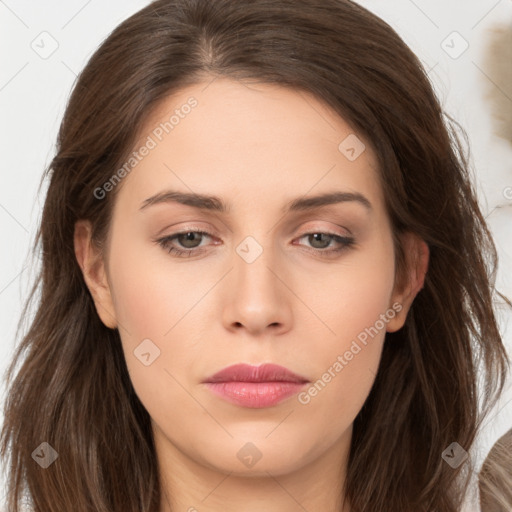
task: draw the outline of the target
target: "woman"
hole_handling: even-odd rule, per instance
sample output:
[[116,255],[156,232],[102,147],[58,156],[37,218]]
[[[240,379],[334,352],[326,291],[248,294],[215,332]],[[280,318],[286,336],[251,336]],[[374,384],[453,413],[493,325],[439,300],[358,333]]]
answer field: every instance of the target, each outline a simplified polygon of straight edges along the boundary
[[[459,140],[446,120],[420,62],[389,25],[355,3],[337,0],[216,0],[157,0],[121,24],[97,50],[78,79],[62,122],[39,234],[44,255],[39,310],[15,357],[27,356],[11,385],[6,406],[2,450],[10,449],[10,511],[23,487],[30,493],[35,511],[256,511],[460,511],[471,472],[470,450],[483,417],[503,389],[507,358],[492,307],[496,251],[475,196]],[[483,408],[477,400],[477,375],[485,379]]]

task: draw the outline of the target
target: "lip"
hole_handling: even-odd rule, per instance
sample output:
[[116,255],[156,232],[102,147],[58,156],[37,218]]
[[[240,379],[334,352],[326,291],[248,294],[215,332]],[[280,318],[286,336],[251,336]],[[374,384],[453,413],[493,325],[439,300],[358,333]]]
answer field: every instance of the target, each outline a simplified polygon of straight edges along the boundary
[[245,407],[254,408],[262,408],[276,405],[287,398],[299,392],[309,381],[304,377],[293,372],[282,366],[273,364],[265,364],[258,366],[243,364],[236,364],[223,369],[203,381],[210,391],[229,402]]

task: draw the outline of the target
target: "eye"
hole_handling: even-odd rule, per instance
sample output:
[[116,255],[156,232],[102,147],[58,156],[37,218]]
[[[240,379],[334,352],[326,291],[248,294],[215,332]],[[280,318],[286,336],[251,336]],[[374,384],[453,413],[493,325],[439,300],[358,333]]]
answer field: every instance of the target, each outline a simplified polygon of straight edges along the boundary
[[[204,252],[197,247],[201,247],[200,242],[202,237],[206,237],[210,238],[214,236],[206,231],[200,231],[189,230],[180,232],[156,240],[154,240],[170,254],[180,257],[190,256],[194,253],[198,253]],[[305,234],[298,238],[298,241],[306,237],[313,247],[307,249],[324,257],[330,257],[343,251],[351,247],[355,244],[355,238],[344,236],[332,233],[318,231]],[[333,241],[338,246],[335,248],[327,248],[332,246]],[[180,244],[179,248],[174,244]]]
[[[204,236],[211,237],[210,233],[203,231],[195,231],[189,230],[173,234],[156,241],[169,253],[178,256],[189,256],[194,252],[202,252],[195,250],[199,245],[197,245],[196,234],[203,238]],[[175,240],[185,245],[185,251],[181,248],[174,246],[173,243]]]
[[[330,257],[348,249],[354,245],[356,240],[352,237],[343,236],[333,233],[317,231],[318,232],[313,232],[302,235],[298,240],[305,238],[313,245],[312,251],[323,257]],[[333,241],[337,244],[337,248],[331,248],[327,250],[322,250],[330,246]]]

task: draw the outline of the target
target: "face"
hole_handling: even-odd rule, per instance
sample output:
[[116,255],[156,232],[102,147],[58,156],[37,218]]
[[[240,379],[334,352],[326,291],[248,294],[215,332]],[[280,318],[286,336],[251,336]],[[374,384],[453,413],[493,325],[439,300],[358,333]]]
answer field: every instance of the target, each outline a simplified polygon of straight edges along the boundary
[[[369,145],[345,121],[311,95],[277,86],[219,79],[186,88],[160,104],[142,129],[132,166],[119,184],[110,231],[102,285],[88,281],[103,323],[118,328],[134,390],[151,416],[158,446],[166,446],[202,466],[226,472],[281,475],[296,470],[330,453],[341,453],[350,438],[352,424],[369,393],[377,371],[386,332],[401,328],[413,295],[399,294],[395,289],[393,238],[379,182],[376,156]],[[249,397],[233,402],[233,394],[248,393],[248,385],[232,385],[230,398],[217,393],[221,386],[211,386],[203,382],[221,369],[239,363],[257,366],[266,363],[281,365],[308,382],[296,385],[252,385],[264,398]],[[169,192],[216,196],[208,201],[190,200],[181,202]],[[290,390],[275,401],[267,394]],[[309,198],[330,195],[330,200],[314,201]]]

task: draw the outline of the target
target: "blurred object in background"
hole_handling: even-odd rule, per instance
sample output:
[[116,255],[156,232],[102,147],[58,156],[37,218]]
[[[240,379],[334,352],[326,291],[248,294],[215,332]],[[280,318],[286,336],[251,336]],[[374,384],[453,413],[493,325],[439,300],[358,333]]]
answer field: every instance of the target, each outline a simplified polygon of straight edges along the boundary
[[494,445],[487,456],[484,462],[479,475],[479,483],[481,512],[508,512],[512,511],[512,429],[509,429]]
[[505,139],[512,144],[512,25],[493,26],[489,31],[490,39],[484,51],[485,59],[490,76],[495,85],[489,82],[487,90],[486,100],[490,102],[492,111],[494,127],[494,134]]

